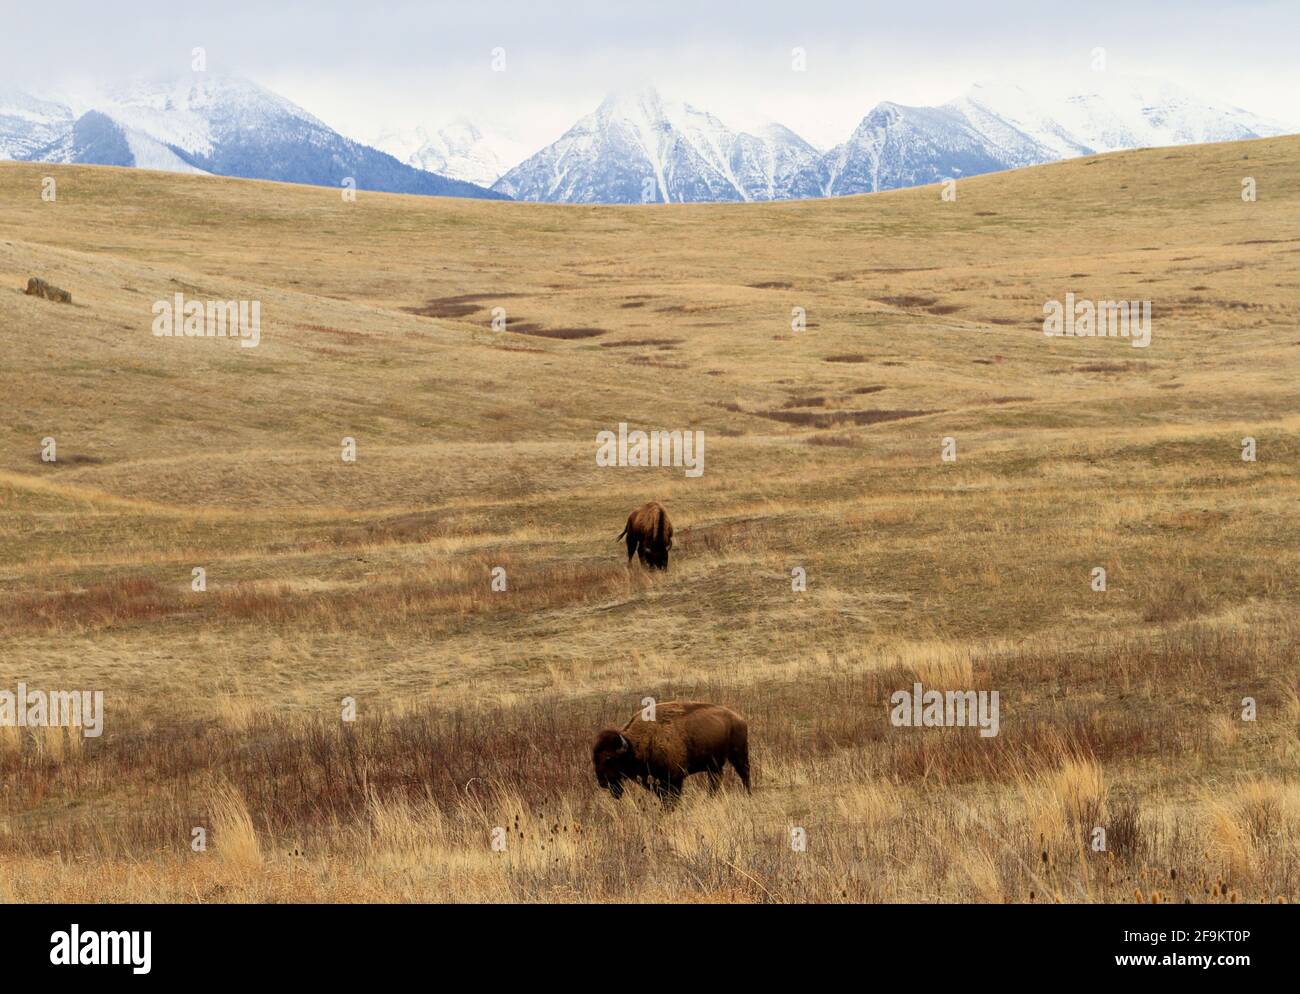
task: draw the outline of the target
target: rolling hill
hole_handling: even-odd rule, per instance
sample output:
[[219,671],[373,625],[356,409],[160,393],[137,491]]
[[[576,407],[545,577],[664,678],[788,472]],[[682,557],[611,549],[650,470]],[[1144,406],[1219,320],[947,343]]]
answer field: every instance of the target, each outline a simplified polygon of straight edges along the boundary
[[[0,900],[1056,901],[1297,900],[1300,823],[1296,594],[1300,380],[1300,138],[1113,153],[962,180],[951,203],[933,186],[829,201],[611,207],[477,201],[366,193],[344,204],[336,189],[106,167],[0,161],[0,507],[0,685],[104,690],[103,737],[0,727]],[[670,817],[640,790],[616,803],[595,788],[588,751],[596,728],[625,721],[646,698],[719,700],[749,718],[756,792],[689,790]],[[1002,732],[892,726],[889,695],[913,684],[1000,692]],[[706,432],[705,472],[595,465],[596,434],[620,426]],[[1044,336],[1044,304],[1066,297],[1152,301],[1152,342]],[[153,335],[154,305],[182,298],[259,302],[260,343]],[[627,568],[615,538],[630,508],[654,498],[668,506],[678,534],[667,574]],[[70,291],[71,305],[23,295],[32,275]],[[212,851],[191,851],[192,826],[211,829]],[[791,851],[790,826],[807,829],[808,851]],[[1096,826],[1108,828],[1107,852],[1088,848]],[[493,827],[509,829],[505,853],[489,847]]]

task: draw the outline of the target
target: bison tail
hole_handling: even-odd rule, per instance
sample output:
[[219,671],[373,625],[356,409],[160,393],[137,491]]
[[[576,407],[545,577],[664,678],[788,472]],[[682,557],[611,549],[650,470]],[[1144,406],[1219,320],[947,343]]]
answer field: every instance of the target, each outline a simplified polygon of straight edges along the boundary
[[623,530],[616,538],[615,541],[620,541],[627,534],[628,530],[628,526],[626,524]]

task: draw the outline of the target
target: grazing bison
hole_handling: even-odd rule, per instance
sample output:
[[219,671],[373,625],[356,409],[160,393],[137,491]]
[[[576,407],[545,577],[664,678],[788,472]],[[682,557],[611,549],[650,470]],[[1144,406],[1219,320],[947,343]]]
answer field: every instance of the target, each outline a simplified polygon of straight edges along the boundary
[[654,720],[644,720],[640,711],[620,730],[609,728],[598,733],[591,755],[598,783],[616,798],[622,796],[624,780],[632,779],[654,792],[669,809],[675,804],[687,776],[701,772],[708,773],[710,794],[718,791],[726,763],[730,762],[749,793],[750,789],[746,719],[724,706],[696,701],[658,703],[654,710]]
[[638,555],[642,564],[654,568],[666,570],[668,565],[668,553],[673,543],[673,527],[663,506],[657,502],[651,501],[633,511],[629,516],[625,528],[615,541],[626,538],[629,564],[634,554]]

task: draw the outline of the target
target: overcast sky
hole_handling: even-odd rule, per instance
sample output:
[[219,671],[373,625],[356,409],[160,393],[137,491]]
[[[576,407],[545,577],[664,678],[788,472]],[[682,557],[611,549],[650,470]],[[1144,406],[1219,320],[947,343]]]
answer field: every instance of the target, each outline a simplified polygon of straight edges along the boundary
[[[387,129],[440,123],[458,116],[501,124],[532,146],[554,139],[614,87],[648,81],[728,120],[752,113],[782,121],[821,145],[842,140],[874,104],[884,99],[906,104],[942,104],[977,80],[1048,73],[1087,74],[1093,48],[1105,47],[1110,71],[1157,76],[1294,126],[1300,118],[1300,2],[1133,0],[1092,2],[822,2],[814,0],[587,2],[583,0],[478,0],[464,3],[235,0],[197,4],[166,0],[61,0],[47,11],[8,12],[0,42],[0,71],[18,87],[51,88],[72,77],[188,73],[192,47],[206,49],[209,69],[243,73],[293,100],[345,134],[366,140]],[[793,72],[791,50],[806,50],[806,72]],[[495,48],[505,49],[505,72],[491,70]]]

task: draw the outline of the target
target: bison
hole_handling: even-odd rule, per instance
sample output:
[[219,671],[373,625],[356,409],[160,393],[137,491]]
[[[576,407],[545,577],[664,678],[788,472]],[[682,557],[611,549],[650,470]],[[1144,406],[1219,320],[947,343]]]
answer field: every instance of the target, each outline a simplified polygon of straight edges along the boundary
[[747,722],[739,714],[723,706],[697,701],[660,703],[655,706],[652,720],[646,720],[644,712],[639,712],[620,729],[607,728],[598,734],[591,755],[598,784],[617,798],[622,797],[624,780],[634,780],[655,793],[669,809],[680,796],[684,779],[694,773],[708,773],[710,794],[718,791],[725,766],[729,761],[748,793],[750,789]]
[[626,538],[629,564],[634,554],[638,555],[641,563],[652,568],[666,570],[668,566],[668,555],[673,543],[673,528],[666,511],[660,503],[651,501],[631,512],[623,531],[615,540]]

